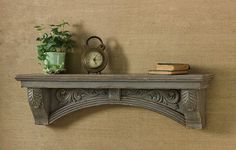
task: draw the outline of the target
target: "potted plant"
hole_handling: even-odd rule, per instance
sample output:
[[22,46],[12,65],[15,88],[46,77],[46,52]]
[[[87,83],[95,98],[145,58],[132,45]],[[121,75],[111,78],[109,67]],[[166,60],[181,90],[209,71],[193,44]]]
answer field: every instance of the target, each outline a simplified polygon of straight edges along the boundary
[[63,21],[62,23],[54,25],[55,24],[49,25],[49,31],[47,32],[42,33],[45,29],[44,25],[35,26],[35,29],[40,32],[40,36],[35,40],[39,42],[37,46],[38,58],[42,63],[44,72],[50,74],[63,72],[65,69],[64,64],[65,66],[65,58],[66,52],[73,49],[75,46],[75,42],[72,38],[72,33],[64,29],[66,25],[69,25],[68,22]]

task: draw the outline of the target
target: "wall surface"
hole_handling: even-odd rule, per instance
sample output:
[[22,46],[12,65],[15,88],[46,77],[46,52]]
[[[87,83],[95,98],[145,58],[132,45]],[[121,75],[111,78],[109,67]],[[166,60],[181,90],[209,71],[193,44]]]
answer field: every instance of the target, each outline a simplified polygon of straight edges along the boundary
[[[68,150],[72,149],[91,150],[150,150],[163,149],[172,150],[176,149],[189,150],[231,150],[236,149],[236,53],[236,0],[121,0],[117,1],[105,0],[6,0],[0,0],[0,94],[0,150]],[[41,67],[38,63],[35,49],[37,32],[33,29],[34,25],[57,23],[63,19],[71,23],[70,30],[76,33],[78,42],[83,43],[85,38],[94,34],[102,37],[108,46],[111,61],[105,72],[111,73],[145,73],[149,69],[154,68],[156,62],[181,62],[191,64],[193,72],[213,72],[216,76],[208,91],[207,110],[207,127],[203,130],[197,130],[187,129],[172,120],[159,114],[145,109],[120,106],[104,106],[81,110],[71,114],[57,121],[51,126],[35,126],[26,98],[26,90],[20,88],[20,84],[14,80],[15,74],[26,73],[42,73]],[[79,59],[80,48],[71,53],[68,65],[69,73],[80,73]]]

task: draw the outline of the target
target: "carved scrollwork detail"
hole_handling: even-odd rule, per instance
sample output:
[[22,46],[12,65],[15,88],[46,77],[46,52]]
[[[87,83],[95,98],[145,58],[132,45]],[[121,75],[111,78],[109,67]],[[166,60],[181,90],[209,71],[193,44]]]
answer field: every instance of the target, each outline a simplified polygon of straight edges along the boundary
[[197,107],[197,103],[196,102],[197,98],[197,94],[195,90],[183,90],[181,91],[181,95],[183,103],[183,104],[185,107],[187,111],[192,112],[190,111],[195,111]]
[[58,89],[56,92],[56,98],[60,105],[65,105],[69,103],[74,103],[80,101],[92,99],[98,97],[107,97],[108,95],[108,91],[104,89]]
[[42,97],[43,93],[42,95],[42,89],[30,88],[29,87],[27,91],[28,97],[28,98],[30,105],[31,106],[35,109],[36,109],[40,108],[42,104],[42,100],[43,96]]
[[157,90],[135,89],[132,89],[128,90],[123,90],[122,92],[122,96],[125,97],[132,98],[141,99],[149,101],[156,103],[163,104],[171,107],[172,108],[177,109],[179,108],[178,103],[180,99],[179,92],[176,90]]

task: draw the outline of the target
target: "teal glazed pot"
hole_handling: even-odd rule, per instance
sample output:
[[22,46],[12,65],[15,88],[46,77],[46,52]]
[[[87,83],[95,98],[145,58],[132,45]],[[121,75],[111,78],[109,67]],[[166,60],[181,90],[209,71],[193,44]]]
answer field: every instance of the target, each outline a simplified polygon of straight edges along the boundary
[[64,71],[65,71],[64,65],[65,63],[65,57],[66,53],[64,52],[47,52],[45,53],[46,55],[46,60],[44,62],[44,72],[49,74],[53,74],[60,73]]

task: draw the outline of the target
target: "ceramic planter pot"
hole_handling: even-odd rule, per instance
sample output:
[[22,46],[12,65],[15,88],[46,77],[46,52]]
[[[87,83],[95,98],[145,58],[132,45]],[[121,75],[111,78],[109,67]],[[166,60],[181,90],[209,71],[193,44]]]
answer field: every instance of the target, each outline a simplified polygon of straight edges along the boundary
[[65,63],[65,57],[66,53],[64,52],[46,52],[46,60],[44,62],[44,72],[49,74],[53,74],[60,73],[64,71],[65,71],[64,65]]

